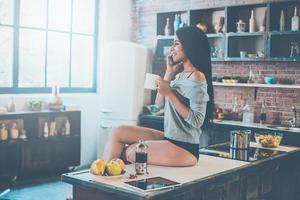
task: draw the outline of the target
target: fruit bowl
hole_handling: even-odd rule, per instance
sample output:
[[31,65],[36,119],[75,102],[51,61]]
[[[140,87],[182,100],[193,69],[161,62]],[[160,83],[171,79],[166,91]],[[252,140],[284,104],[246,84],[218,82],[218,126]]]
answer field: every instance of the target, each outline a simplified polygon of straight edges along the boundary
[[280,145],[283,135],[278,133],[272,134],[263,134],[255,133],[255,139],[257,143],[264,147],[276,148],[277,147]]
[[125,173],[125,164],[122,159],[116,158],[114,159],[113,159],[108,162],[107,161],[107,160],[102,159],[98,159],[93,162],[90,168],[90,173],[98,176],[107,177],[120,177],[124,175]]
[[119,175],[110,175],[106,173],[101,176],[102,177],[106,179],[116,179],[124,177],[126,172],[125,171],[121,171],[123,172]]

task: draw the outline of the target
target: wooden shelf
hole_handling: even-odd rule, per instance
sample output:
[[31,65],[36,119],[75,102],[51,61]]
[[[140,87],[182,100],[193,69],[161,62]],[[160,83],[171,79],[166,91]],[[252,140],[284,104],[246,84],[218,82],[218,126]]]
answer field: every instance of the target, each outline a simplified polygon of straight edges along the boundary
[[271,35],[296,35],[300,34],[300,31],[272,31],[268,33]]
[[277,62],[275,61],[284,62],[299,62],[300,61],[300,57],[298,58],[287,58],[281,57],[283,58],[277,57],[272,57],[267,60],[272,61]]
[[224,59],[226,60],[224,61],[267,61],[267,59],[263,58],[259,58],[255,57],[253,58],[245,57],[247,58],[233,57],[228,57]]
[[[300,7],[300,0],[291,0],[284,2],[277,2],[259,3],[239,5],[218,7],[214,8],[194,9],[190,9],[179,11],[157,13],[157,45],[155,54],[159,57],[163,57],[163,50],[165,46],[170,46],[170,41],[174,40],[174,35],[168,36],[164,36],[164,28],[166,24],[166,18],[170,19],[171,28],[176,14],[180,14],[186,18],[189,25],[197,26],[200,22],[208,27],[206,32],[211,48],[221,48],[223,54],[222,58],[215,56],[211,58],[211,62],[220,61],[234,61],[241,62],[245,61],[256,62],[300,62],[300,59],[296,55],[294,59],[289,57],[291,46],[291,42],[300,40],[300,31],[291,31],[290,20],[293,15],[294,7]],[[266,31],[262,32],[249,32],[248,22],[251,15],[251,10],[254,10],[256,21],[256,30],[259,30],[259,26],[263,24],[263,19],[265,19],[265,25]],[[217,23],[220,17],[225,17],[225,21],[223,29],[224,33],[215,33],[214,25]],[[247,58],[240,58],[240,51],[245,51],[249,54],[257,54],[259,51],[264,53],[264,57]],[[284,10],[285,18],[285,31],[279,31],[279,20],[281,10]],[[236,23],[241,19],[247,24],[246,27],[245,32],[237,32]],[[172,30],[170,34],[174,34],[174,30]]]
[[162,40],[174,40],[175,36],[174,35],[166,36],[162,35],[159,35],[158,34],[157,39]]
[[278,88],[295,89],[300,89],[300,85],[290,85],[274,84],[257,84],[241,83],[227,83],[213,82],[213,85],[216,86],[234,87],[251,87],[268,88]]
[[229,32],[231,33],[226,33],[226,36],[230,37],[234,37],[249,36],[263,36],[267,35],[267,32]]
[[207,37],[210,38],[223,37],[225,37],[225,34],[223,33],[209,33],[208,32]]
[[223,58],[213,58],[215,57],[211,58],[211,61],[221,61],[219,62],[224,61],[226,60]]

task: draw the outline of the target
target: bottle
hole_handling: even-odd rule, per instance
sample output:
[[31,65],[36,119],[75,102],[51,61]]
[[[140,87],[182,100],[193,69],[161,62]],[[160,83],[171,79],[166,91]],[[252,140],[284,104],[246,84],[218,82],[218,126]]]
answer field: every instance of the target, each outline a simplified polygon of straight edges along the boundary
[[55,131],[56,133],[55,129],[56,131],[56,122],[55,121],[51,121],[50,124],[49,132],[49,136],[55,136]]
[[185,20],[181,19],[181,22],[179,26],[181,28],[185,26],[186,26],[187,22],[187,19],[183,19]]
[[18,123],[14,122],[13,121],[12,126],[10,130],[10,138],[13,139],[18,139],[19,135],[19,132],[17,128],[17,124]]
[[1,125],[0,134],[0,140],[7,140],[8,138],[8,129],[7,131],[6,126],[3,122]]
[[247,83],[253,83],[255,78],[253,72],[251,68],[249,71],[249,77]]
[[175,18],[173,23],[174,29],[174,36],[176,32],[179,28],[180,24],[179,19],[179,15],[175,14]]
[[280,31],[285,31],[285,18],[283,10],[281,10],[280,21]]
[[216,119],[220,120],[224,120],[224,113],[222,109],[221,108],[217,108],[215,114],[216,112]]
[[293,58],[295,57],[295,52],[296,54],[295,47],[295,42],[291,42],[290,48],[291,46],[290,51],[290,57]]
[[65,124],[65,135],[70,135],[70,124],[68,119]]
[[247,101],[245,105],[243,108],[243,123],[245,124],[249,124],[253,123],[254,119],[254,115],[252,107]]
[[144,175],[148,174],[147,165],[147,152],[148,146],[143,142],[145,141],[140,140],[138,144],[136,146],[135,169],[136,174],[140,175]]
[[267,117],[266,112],[267,111],[266,108],[265,101],[263,101],[260,113],[260,124],[265,124],[266,122],[266,115]]
[[16,105],[14,101],[14,97],[12,95],[11,100],[8,107],[8,112],[15,112],[16,110]]
[[171,29],[170,25],[169,18],[166,19],[166,24],[164,30],[164,35],[166,36],[170,36],[171,34]]
[[255,32],[256,30],[255,31],[256,24],[254,16],[254,10],[251,11],[251,16],[249,20],[249,32]]
[[26,135],[26,131],[27,130],[23,129],[22,128],[21,133],[19,137],[20,139],[24,139],[24,140],[28,137]]
[[233,120],[237,120],[238,118],[238,108],[237,97],[234,97],[232,105],[232,113],[233,117],[232,115]]
[[291,20],[291,30],[294,31],[298,31],[299,29],[299,17],[297,15],[297,7],[295,7],[294,10],[294,15]]
[[49,123],[45,122],[43,132],[43,136],[46,138],[50,137],[49,136],[49,131],[48,124]]

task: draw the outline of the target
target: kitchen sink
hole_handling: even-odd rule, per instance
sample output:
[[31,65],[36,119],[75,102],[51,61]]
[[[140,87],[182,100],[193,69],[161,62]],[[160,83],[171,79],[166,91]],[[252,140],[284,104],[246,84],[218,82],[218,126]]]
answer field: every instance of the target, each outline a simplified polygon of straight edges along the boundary
[[300,128],[294,127],[289,127],[288,130],[298,132],[300,132]]
[[289,127],[281,126],[273,125],[269,125],[266,127],[274,129],[287,131],[300,132],[300,128],[294,127]]

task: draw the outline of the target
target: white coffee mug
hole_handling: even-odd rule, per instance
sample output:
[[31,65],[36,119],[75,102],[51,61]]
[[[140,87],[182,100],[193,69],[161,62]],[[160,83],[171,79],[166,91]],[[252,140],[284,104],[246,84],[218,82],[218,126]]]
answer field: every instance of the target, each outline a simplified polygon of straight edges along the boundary
[[160,78],[160,76],[155,74],[147,73],[146,74],[144,86],[145,89],[156,90],[157,86],[156,84],[156,80]]

